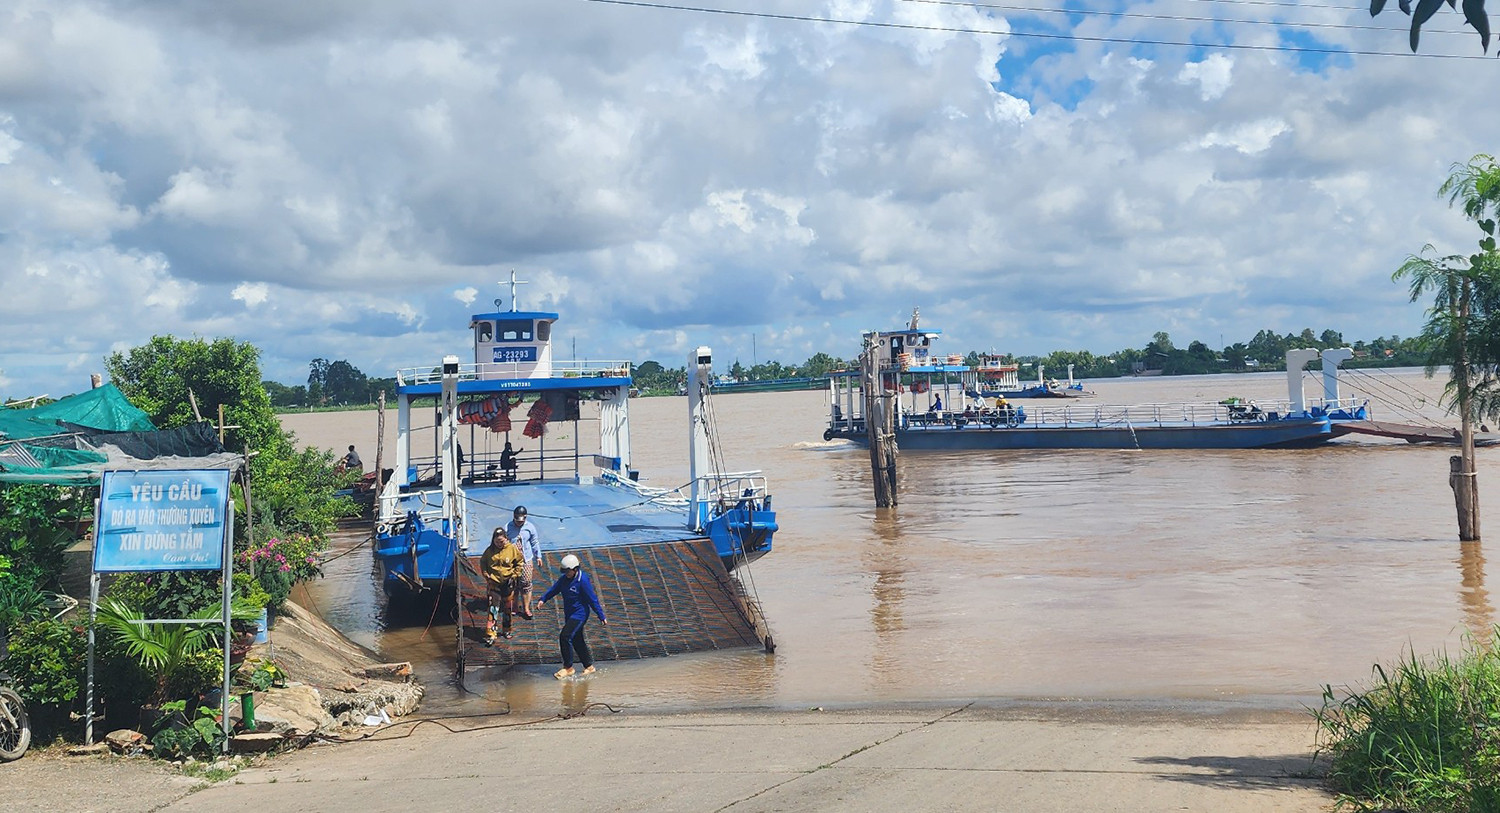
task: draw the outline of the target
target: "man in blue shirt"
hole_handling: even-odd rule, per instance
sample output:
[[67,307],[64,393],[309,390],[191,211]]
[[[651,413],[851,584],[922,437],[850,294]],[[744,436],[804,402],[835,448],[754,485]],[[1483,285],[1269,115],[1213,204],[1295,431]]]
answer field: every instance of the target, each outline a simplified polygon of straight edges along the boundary
[[583,634],[583,628],[591,610],[599,616],[600,623],[607,626],[607,620],[589,576],[581,570],[580,560],[572,553],[562,558],[562,575],[544,594],[538,603],[538,608],[555,595],[561,594],[564,602],[565,623],[559,637],[563,668],[553,674],[560,680],[574,675],[573,665],[575,651],[584,668],[582,675],[595,673],[590,650]]
[[526,620],[531,620],[532,583],[536,569],[541,566],[540,544],[535,525],[528,521],[526,506],[517,506],[513,512],[513,520],[507,524],[506,535],[519,546],[523,555],[523,573],[518,584],[518,594],[520,598],[520,610],[517,615]]

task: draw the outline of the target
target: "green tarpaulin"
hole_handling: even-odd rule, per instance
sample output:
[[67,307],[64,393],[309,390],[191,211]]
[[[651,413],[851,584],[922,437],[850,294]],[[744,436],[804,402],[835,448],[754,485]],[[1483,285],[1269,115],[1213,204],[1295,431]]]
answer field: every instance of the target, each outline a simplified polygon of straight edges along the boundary
[[107,432],[151,431],[155,428],[145,413],[132,405],[113,384],[106,385],[64,398],[48,405],[26,409],[0,409],[0,440],[10,440],[36,438],[68,433],[78,427]]
[[237,469],[244,463],[241,455],[225,453],[210,426],[198,424],[158,432],[145,413],[131,405],[115,386],[107,385],[44,406],[27,409],[0,409],[0,482],[23,482],[86,486],[97,484],[103,469]]

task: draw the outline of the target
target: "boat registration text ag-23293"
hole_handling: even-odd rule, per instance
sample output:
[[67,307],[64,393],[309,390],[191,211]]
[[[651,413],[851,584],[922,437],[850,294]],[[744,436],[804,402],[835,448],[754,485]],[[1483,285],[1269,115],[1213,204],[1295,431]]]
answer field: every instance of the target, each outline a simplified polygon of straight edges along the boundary
[[537,362],[537,347],[518,347],[514,348],[494,347],[492,361],[505,363],[528,362]]

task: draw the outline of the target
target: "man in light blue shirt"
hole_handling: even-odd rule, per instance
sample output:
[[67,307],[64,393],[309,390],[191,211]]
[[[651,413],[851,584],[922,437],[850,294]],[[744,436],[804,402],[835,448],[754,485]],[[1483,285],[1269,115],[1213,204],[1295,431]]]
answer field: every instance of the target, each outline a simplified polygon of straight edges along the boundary
[[527,620],[531,620],[532,586],[534,573],[541,565],[540,543],[536,528],[527,518],[527,510],[525,506],[517,506],[513,513],[513,520],[507,524],[506,532],[510,539],[520,547],[523,557],[523,571],[518,589],[521,599],[519,616]]

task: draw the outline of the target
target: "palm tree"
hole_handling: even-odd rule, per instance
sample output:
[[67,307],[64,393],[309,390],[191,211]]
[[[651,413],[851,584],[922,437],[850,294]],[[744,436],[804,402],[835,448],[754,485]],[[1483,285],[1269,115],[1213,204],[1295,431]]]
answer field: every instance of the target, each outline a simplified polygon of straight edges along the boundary
[[1461,541],[1480,539],[1479,506],[1475,464],[1473,426],[1480,418],[1496,419],[1500,414],[1500,253],[1496,252],[1494,209],[1500,206],[1500,167],[1490,155],[1476,155],[1467,165],[1455,165],[1440,190],[1452,204],[1461,203],[1466,217],[1477,223],[1485,235],[1479,242],[1479,251],[1467,257],[1459,255],[1436,256],[1432,245],[1425,246],[1421,256],[1410,256],[1393,275],[1393,279],[1409,278],[1411,301],[1415,302],[1430,292],[1434,296],[1420,340],[1427,351],[1427,376],[1433,376],[1439,367],[1448,366],[1451,375],[1443,393],[1448,407],[1460,414],[1461,455],[1449,479],[1455,495]]
[[98,606],[98,620],[124,647],[129,655],[156,678],[156,689],[150,701],[151,705],[158,706],[164,701],[170,679],[193,655],[210,649],[223,631],[218,623],[222,610],[218,607],[208,607],[193,614],[192,619],[203,620],[204,624],[174,623],[147,623],[139,610],[117,599],[108,599]]

